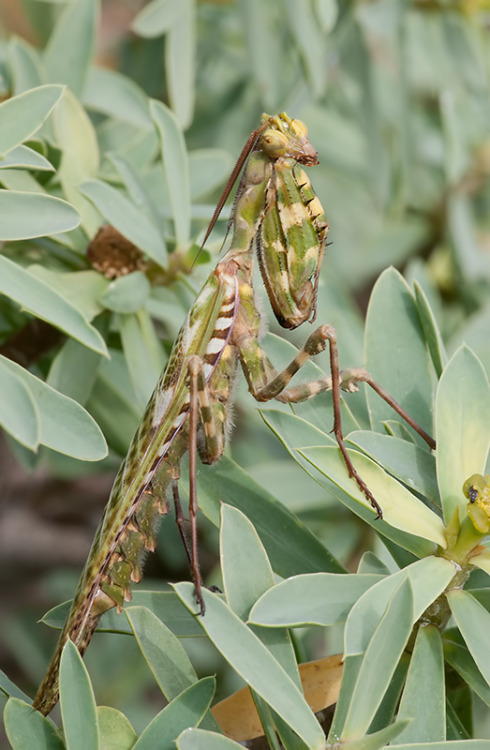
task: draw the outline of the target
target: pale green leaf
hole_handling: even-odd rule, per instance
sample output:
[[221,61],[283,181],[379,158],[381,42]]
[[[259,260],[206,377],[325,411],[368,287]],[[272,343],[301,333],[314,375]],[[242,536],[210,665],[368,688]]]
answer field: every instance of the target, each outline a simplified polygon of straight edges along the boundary
[[459,674],[471,689],[477,695],[490,707],[490,686],[483,677],[476,663],[470,654],[466,646],[448,639],[444,640],[444,658]]
[[71,230],[78,226],[80,222],[80,217],[76,209],[64,200],[39,193],[0,189],[0,213],[2,217],[0,225],[0,240],[5,241],[26,239],[54,234]]
[[177,243],[179,248],[186,248],[189,242],[190,228],[190,200],[189,167],[185,143],[181,129],[175,116],[165,105],[155,100],[150,100],[150,111],[159,135],[164,168],[170,199]]
[[194,669],[181,643],[171,631],[146,607],[138,606],[129,606],[124,611],[144,657],[165,697],[170,701],[175,698],[185,689],[197,682],[197,677]]
[[176,742],[177,750],[236,750],[243,747],[223,735],[195,728],[189,728],[182,733]]
[[53,115],[53,123],[57,143],[63,154],[61,163],[58,173],[64,193],[68,199],[78,210],[82,217],[82,225],[89,237],[95,236],[100,224],[100,216],[89,201],[80,193],[78,188],[81,183],[96,176],[99,165],[99,149],[95,131],[89,117],[76,97],[67,88]]
[[58,85],[45,85],[33,89],[6,100],[0,104],[0,154],[4,154],[25,141],[37,131],[49,115],[63,94],[63,87]]
[[461,517],[465,516],[467,501],[462,492],[463,483],[474,473],[484,473],[490,441],[490,389],[485,372],[479,360],[467,347],[463,346],[454,354],[441,376],[436,397],[436,438],[437,446],[436,457],[438,482],[446,519],[451,519],[456,508],[459,508]]
[[119,328],[124,352],[132,384],[141,407],[143,410],[156,385],[162,369],[161,350],[152,346],[153,342],[148,340],[145,329],[150,323],[147,314],[144,310],[135,315],[119,315]]
[[[365,364],[368,371],[403,407],[413,419],[431,435],[432,429],[432,386],[430,364],[415,300],[406,282],[395,269],[391,268],[381,274],[372,291],[367,314],[365,340]],[[381,422],[394,417],[392,409],[373,392],[368,388],[367,397],[371,421],[374,430],[378,430]]]
[[456,570],[452,563],[439,557],[428,557],[410,565],[396,573],[386,577],[366,591],[352,608],[345,627],[345,655],[355,655],[363,653],[390,599],[397,588],[405,577],[409,577],[414,597],[414,621],[420,617],[425,610],[444,590],[455,574]]
[[193,115],[195,91],[195,73],[196,69],[195,56],[196,37],[195,32],[195,0],[179,0],[178,6],[181,11],[176,21],[169,30],[165,48],[165,58],[170,101],[174,112],[181,126],[185,129],[191,124]]
[[5,707],[4,718],[5,730],[12,750],[64,750],[65,746],[58,734],[54,725],[38,711],[18,698],[10,698]]
[[[253,605],[260,596],[274,585],[274,575],[264,547],[254,527],[242,512],[231,506],[223,504],[221,514],[220,547],[221,566],[225,593],[229,607],[242,619],[246,620]],[[257,628],[253,630],[278,662],[300,687],[300,684],[295,655],[289,634],[285,628]],[[248,571],[247,576],[242,575],[244,570]]]
[[310,3],[304,3],[300,14],[295,0],[286,0],[284,7],[290,30],[297,47],[305,69],[314,97],[319,98],[324,94],[326,83],[325,44],[322,32],[315,17]]
[[28,696],[11,680],[7,676],[1,669],[0,671],[0,691],[8,697],[18,698],[23,701],[29,704],[32,704],[32,699]]
[[352,695],[351,704],[347,712],[341,739],[346,740],[360,738],[366,733],[387,688],[410,635],[413,623],[413,594],[409,580],[405,579],[400,584],[390,599],[387,607],[367,646]]
[[349,740],[342,744],[343,750],[380,750],[386,746],[395,747],[393,741],[402,731],[408,722],[404,721],[397,721],[376,732],[365,735],[361,738],[356,740]]
[[38,51],[25,40],[20,38],[14,37],[10,39],[8,49],[13,89],[13,94],[16,95],[33,89],[40,86],[42,82],[41,66]]
[[433,625],[419,628],[398,713],[398,719],[411,719],[408,725],[397,738],[401,742],[436,741],[445,739],[446,720],[445,705],[445,685],[444,662],[440,632]]
[[78,96],[82,94],[89,69],[95,49],[95,33],[98,20],[98,5],[96,0],[74,0],[68,4],[59,17],[44,52],[44,63],[47,79],[51,82],[62,83],[68,85],[73,93]]
[[149,282],[145,274],[139,270],[116,279],[110,282],[100,301],[106,308],[118,313],[134,313],[146,304],[148,298],[151,290]]
[[[222,600],[207,590],[202,591],[207,613],[199,621],[204,631],[229,663],[241,676],[285,721],[303,740],[313,750],[323,748],[325,740],[320,727],[308,706],[302,694],[291,679],[257,637],[226,605]],[[192,584],[182,583],[174,585],[176,592],[190,611],[196,611]]]
[[122,193],[106,183],[99,180],[91,180],[83,183],[80,187],[81,192],[90,200],[107,220],[111,224],[125,237],[146,253],[161,266],[165,266],[167,262],[167,254],[164,239],[155,225]]
[[422,326],[432,360],[437,375],[439,378],[447,362],[447,357],[441,335],[428,301],[424,291],[418,282],[415,280],[414,285],[415,296],[418,310]]
[[[166,591],[147,591],[135,588],[130,606],[149,608],[153,614],[164,623],[170,631],[181,638],[202,636],[202,631],[196,619],[188,611],[174,592]],[[127,604],[120,615],[116,609],[111,609],[103,615],[98,628],[99,632],[112,632],[128,634],[132,635],[133,631],[124,613],[128,607]],[[53,608],[46,613],[41,621],[48,626],[56,629],[61,630],[65,622],[72,601],[67,601]]]
[[436,465],[434,456],[428,451],[411,442],[399,438],[368,431],[354,431],[347,436],[348,443],[360,448],[372,458],[387,471],[392,474],[413,490],[420,493],[433,502],[439,500],[436,473]]
[[60,702],[65,741],[67,750],[86,750],[89,746],[90,750],[99,750],[99,738],[96,705],[93,690],[87,670],[76,647],[71,640],[67,640],[62,653],[60,667]]
[[35,403],[38,414],[40,431],[39,442],[57,452],[87,461],[99,461],[107,455],[107,447],[104,436],[92,416],[78,403],[58,392],[23,368],[14,362],[2,356],[0,360],[3,368],[9,371],[22,382],[29,392],[32,399]]
[[488,636],[490,625],[490,613],[468,592],[458,589],[454,589],[448,592],[447,597],[453,616],[471,654],[488,685],[490,686],[490,654],[488,648]]
[[149,112],[148,100],[142,89],[131,80],[117,71],[104,68],[91,67],[83,95],[83,100],[86,107],[103,113],[112,118],[116,118],[130,123],[138,128],[149,129],[153,127],[152,121]]
[[214,677],[207,677],[191,685],[170,702],[150,723],[145,729],[134,746],[134,750],[175,750],[175,741],[182,732],[187,728],[199,725],[209,708],[216,688],[216,682]]
[[0,157],[0,169],[13,168],[47,171],[54,171],[52,164],[43,156],[36,151],[26,146],[21,145],[12,149],[4,156]]
[[94,351],[106,356],[107,352],[104,340],[100,334],[83,316],[80,311],[42,281],[4,256],[0,256],[0,291],[37,317],[50,323]]
[[281,626],[290,627],[308,625],[331,625],[345,621],[350,609],[364,592],[383,577],[376,575],[317,573],[291,577],[268,590],[256,603],[250,613],[250,622],[263,626]]
[[[419,536],[444,548],[447,544],[444,534],[444,525],[441,519],[403,486],[370,459],[355,451],[347,451],[354,466],[367,485],[381,507],[384,522],[408,534]],[[360,504],[370,507],[367,499],[349,475],[339,450],[333,447],[314,447],[301,450],[301,454],[332,481]]]
[[153,2],[148,3],[138,14],[133,21],[131,27],[135,33],[147,38],[151,38],[159,36],[169,31],[175,24],[178,20],[181,14],[181,10],[180,3],[176,3],[171,0],[153,0]]
[[99,367],[101,363],[101,357],[98,353],[88,350],[83,346],[73,339],[69,339],[63,345],[55,357],[50,368],[46,383],[56,390],[84,405],[89,397],[98,374]]
[[[251,607],[258,598],[274,584],[274,575],[264,548],[253,526],[242,512],[231,506],[224,504],[221,511],[220,546],[220,552],[224,591],[229,606],[240,618],[246,620]],[[247,570],[247,576],[243,575],[243,570]]]
[[0,424],[13,438],[26,447],[34,451],[38,448],[40,437],[39,413],[34,399],[29,389],[18,376],[7,367],[3,367],[3,359],[0,358],[0,391],[2,395],[0,402]]
[[59,272],[40,265],[30,265],[27,271],[46,284],[65,299],[67,303],[77,308],[84,318],[89,321],[98,316],[104,309],[99,300],[109,285],[109,281],[98,272],[94,270],[90,270],[66,272]]
[[319,540],[277,499],[254,481],[250,475],[227,457],[223,456],[221,460],[200,473],[198,480],[199,503],[202,511],[217,525],[219,524],[220,507],[221,503],[226,503],[241,510],[253,524],[266,550],[274,571],[284,577],[292,575],[322,571],[343,572],[343,568]]
[[232,159],[229,153],[221,149],[200,149],[189,152],[190,188],[191,196],[193,200],[209,193],[222,185],[232,170],[233,164]]
[[337,0],[314,0],[314,7],[322,30],[326,33],[330,33],[333,29],[336,23],[339,13]]
[[132,750],[136,741],[137,736],[128,718],[121,712],[111,707],[103,706],[97,708],[97,714],[100,745],[103,750]]

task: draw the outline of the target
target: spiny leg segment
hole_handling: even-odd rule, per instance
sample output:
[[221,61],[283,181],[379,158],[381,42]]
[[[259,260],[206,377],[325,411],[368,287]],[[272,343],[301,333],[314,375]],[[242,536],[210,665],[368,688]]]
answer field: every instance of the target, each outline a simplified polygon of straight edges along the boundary
[[[365,382],[384,400],[426,441],[430,448],[435,448],[435,442],[407,413],[390,394],[377,383],[367,371],[361,368],[340,371],[336,330],[331,325],[323,325],[316,329],[310,336],[304,346],[288,366],[265,383],[258,377],[257,373],[271,372],[272,367],[265,352],[258,345],[250,347],[251,342],[241,341],[242,367],[249,383],[251,393],[257,400],[263,402],[273,399],[286,403],[297,403],[308,399],[324,391],[332,391],[334,418],[333,432],[351,478],[355,480],[360,489],[376,511],[378,519],[383,517],[381,508],[366,484],[354,467],[346,448],[343,435],[340,405],[341,403],[340,390],[351,392],[357,391],[361,382]],[[331,377],[310,382],[287,388],[291,379],[311,356],[318,354],[326,348],[327,340],[329,344]],[[250,355],[252,348],[254,357],[258,357],[263,367],[257,367],[257,363],[253,361]]]

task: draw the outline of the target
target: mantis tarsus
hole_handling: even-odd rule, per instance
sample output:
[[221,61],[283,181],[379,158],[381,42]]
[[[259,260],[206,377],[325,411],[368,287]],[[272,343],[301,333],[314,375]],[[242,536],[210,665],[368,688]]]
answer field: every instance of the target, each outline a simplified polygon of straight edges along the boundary
[[[259,344],[259,317],[254,300],[252,269],[255,243],[262,277],[276,318],[283,327],[292,329],[315,317],[319,273],[328,229],[323,209],[302,166],[318,164],[317,154],[307,138],[306,125],[285,115],[263,116],[260,127],[252,133],[238,161],[207,232],[207,238],[239,172],[244,167],[230,221],[233,230],[231,246],[207,279],[178,335],[168,363],[156,387],[115,482],[51,664],[33,703],[44,714],[49,713],[58,700],[58,673],[62,647],[69,637],[83,655],[102,613],[131,599],[130,584],[141,580],[144,551],[155,549],[155,529],[158,517],[168,512],[167,493],[173,496],[179,528],[187,550],[200,614],[205,614],[197,552],[196,514],[198,509],[195,482],[197,453],[207,465],[216,462],[224,451],[227,429],[227,410],[239,362],[251,393],[261,403],[275,398],[283,402],[298,402],[332,389],[334,409],[334,433],[349,472],[381,518],[382,510],[353,466],[343,443],[340,410],[340,390],[357,391],[360,380],[368,383],[432,445],[432,441],[363,369],[339,371],[335,329],[323,324],[312,333],[294,360],[278,374]],[[331,377],[290,387],[288,382],[309,358],[324,350],[329,341]],[[187,543],[177,486],[181,457],[189,450],[191,540]]]

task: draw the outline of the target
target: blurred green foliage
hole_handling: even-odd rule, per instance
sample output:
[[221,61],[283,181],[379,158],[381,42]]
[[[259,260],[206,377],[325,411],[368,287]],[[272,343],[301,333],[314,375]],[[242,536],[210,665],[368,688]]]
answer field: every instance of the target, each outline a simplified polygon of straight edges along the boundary
[[[193,668],[152,598],[138,592],[129,624],[137,638],[103,635],[91,645],[86,659],[99,703],[114,705],[130,718],[138,735],[152,719],[137,747],[155,747],[152,733],[168,723],[153,678],[138,654],[141,649],[180,726],[185,701],[193,703],[187,726],[196,726],[209,707],[213,681],[198,675],[219,673],[218,696],[230,693],[241,675],[272,708],[261,708],[272,748],[274,720],[286,748],[320,747],[321,735],[304,705],[290,712],[285,696],[297,682],[289,627],[301,661],[345,648],[348,658],[333,733],[357,747],[379,748],[396,736],[386,734],[393,719],[424,717],[396,728],[403,743],[490,737],[483,705],[490,705],[487,641],[490,600],[485,552],[465,591],[454,590],[448,598],[457,628],[430,616],[430,626],[409,634],[425,608],[441,604],[449,580],[450,534],[463,533],[466,502],[460,486],[472,473],[488,471],[488,386],[482,367],[490,369],[490,84],[489,7],[485,0],[256,0],[221,2],[156,0],[150,3],[22,0],[30,41],[4,30],[0,45],[0,336],[1,423],[13,453],[24,466],[68,479],[114,467],[124,453],[189,305],[219,256],[227,212],[193,268],[197,248],[233,162],[263,111],[284,111],[306,122],[321,164],[309,173],[331,226],[320,284],[317,319],[337,328],[342,366],[365,365],[431,433],[435,431],[439,447],[436,459],[386,410],[363,392],[346,398],[345,427],[386,512],[384,521],[376,523],[338,467],[328,433],[332,422],[328,396],[294,409],[258,409],[241,385],[237,393],[236,428],[222,463],[200,471],[199,498],[206,517],[202,530],[209,582],[223,582],[228,604],[209,602],[220,632],[206,631],[224,658],[205,639],[185,639]],[[19,689],[4,677],[0,687],[12,696],[5,720],[14,746],[76,747],[78,703],[85,706],[87,726],[97,714],[102,748],[119,732],[121,747],[133,747],[136,735],[123,714],[96,707],[83,664],[68,648],[64,657],[66,684],[77,683],[62,707],[66,742],[24,704]],[[344,575],[346,604],[338,620],[312,619],[311,605],[331,602],[330,578],[323,593],[301,578],[306,615],[289,592],[282,594],[293,610],[277,627],[283,667],[293,686],[268,662],[267,620],[279,605],[271,598],[250,629],[242,623],[262,593],[242,581],[244,565],[263,575],[274,598],[276,576]],[[4,636],[30,690],[40,680],[50,649],[30,612],[5,624]],[[249,632],[262,634],[249,659],[273,675],[270,693],[222,641],[248,642]],[[133,245],[124,245],[129,274],[120,276],[105,260],[108,238],[96,232],[109,223]],[[230,555],[217,567],[215,525],[220,525],[219,500],[242,509],[257,531],[234,509],[222,524],[221,551],[249,545],[250,557],[239,567]],[[144,634],[179,657],[179,689],[155,668],[155,657],[144,648]],[[271,330],[263,345],[280,364],[291,356],[265,304],[260,306]],[[162,525],[158,554],[168,566],[179,567],[181,558],[169,520]],[[76,582],[59,571],[46,582],[53,604],[70,595]],[[203,733],[182,733],[178,747],[218,747],[218,740]],[[375,277],[390,264],[404,272],[386,271],[375,286],[364,336],[364,314]],[[359,576],[377,576],[378,582],[360,598]],[[287,338],[298,345],[308,335],[301,329]],[[196,625],[179,604],[184,629]],[[420,711],[437,694],[430,719]],[[446,559],[432,555],[447,540]],[[308,367],[313,379],[327,359]],[[363,633],[366,610],[375,612]],[[408,639],[411,662],[401,656]],[[120,251],[120,235],[108,237]],[[208,716],[203,729],[217,729]],[[184,605],[189,592],[178,586]]]

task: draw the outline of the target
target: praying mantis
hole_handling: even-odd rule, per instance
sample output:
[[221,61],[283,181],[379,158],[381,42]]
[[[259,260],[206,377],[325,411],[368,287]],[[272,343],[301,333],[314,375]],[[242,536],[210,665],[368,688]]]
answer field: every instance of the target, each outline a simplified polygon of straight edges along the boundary
[[[284,328],[293,329],[315,318],[319,276],[329,227],[321,205],[302,166],[316,166],[319,157],[307,137],[307,126],[283,113],[276,116],[263,115],[260,126],[250,136],[235,167],[206,234],[206,241],[239,173],[243,170],[230,220],[232,231],[231,247],[219,261],[204,284],[179,333],[168,362],[158,382],[119,471],[50,666],[34,700],[34,707],[48,715],[58,700],[58,676],[62,647],[71,638],[83,656],[102,613],[131,599],[131,583],[141,580],[144,551],[155,549],[157,520],[169,511],[168,494],[173,498],[179,528],[189,559],[199,614],[205,613],[198,559],[196,517],[197,512],[196,473],[197,453],[204,464],[214,464],[223,454],[227,435],[228,409],[240,363],[251,393],[259,403],[275,399],[287,403],[299,402],[331,389],[333,397],[334,425],[333,431],[350,475],[381,518],[383,511],[352,464],[343,441],[340,408],[340,390],[356,391],[361,381],[368,383],[433,447],[433,441],[363,369],[339,371],[336,333],[331,325],[319,325],[287,367],[278,374],[259,343],[260,317],[255,304],[252,277],[254,245],[262,276],[275,317]],[[290,380],[309,358],[325,350],[329,343],[331,377],[289,387]],[[187,540],[178,489],[181,458],[189,451],[189,493],[190,545]]]

